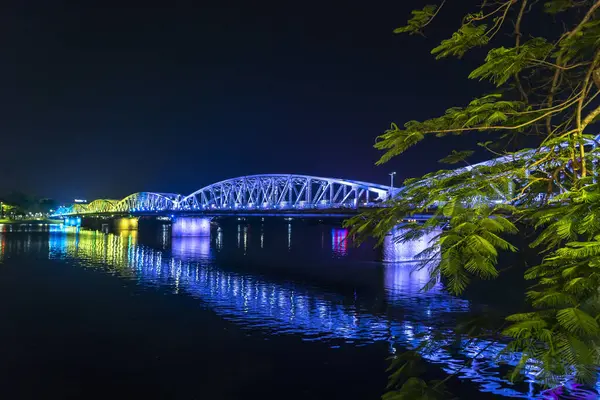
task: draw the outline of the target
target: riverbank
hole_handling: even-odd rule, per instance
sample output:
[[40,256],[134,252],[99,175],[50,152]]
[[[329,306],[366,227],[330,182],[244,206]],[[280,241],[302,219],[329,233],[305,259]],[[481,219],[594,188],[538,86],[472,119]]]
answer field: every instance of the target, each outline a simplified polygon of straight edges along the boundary
[[4,219],[0,219],[0,224],[14,225],[29,224],[60,224],[64,221],[57,219],[49,219],[44,218],[40,219],[26,219],[20,220]]

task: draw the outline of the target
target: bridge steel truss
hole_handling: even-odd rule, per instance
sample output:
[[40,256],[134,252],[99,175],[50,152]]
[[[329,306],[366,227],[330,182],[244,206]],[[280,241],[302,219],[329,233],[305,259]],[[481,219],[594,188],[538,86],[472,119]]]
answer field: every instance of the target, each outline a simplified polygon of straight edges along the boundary
[[376,206],[386,200],[391,192],[391,188],[387,186],[357,181],[301,175],[278,174],[237,177],[209,185],[185,197],[178,194],[145,192],[134,193],[121,200],[98,199],[88,204],[76,204],[58,209],[52,216],[63,216],[91,214],[160,212],[165,211],[190,212],[231,211],[278,210],[353,209]]
[[337,208],[352,208],[372,206],[386,199],[390,191],[389,187],[362,182],[300,175],[255,175],[241,177],[227,180],[213,184],[199,190],[184,198],[180,206],[183,210],[229,209],[296,209]]
[[[246,176],[230,179],[207,186],[185,197],[178,194],[145,192],[135,193],[121,200],[100,199],[87,204],[76,204],[60,208],[52,215],[56,217],[87,214],[153,212],[167,211],[190,212],[230,211],[243,210],[251,212],[255,210],[295,210],[354,208],[376,206],[392,197],[402,196],[402,188],[392,188],[387,186],[358,181],[289,174],[270,174]],[[477,168],[516,161],[532,156],[538,152],[553,151],[553,148],[544,147],[523,152],[518,155],[508,155],[448,172],[448,176],[469,171],[476,173]],[[496,192],[495,199],[482,199],[482,201],[504,202],[513,196],[515,182],[510,182],[508,188],[491,188]],[[593,139],[586,139],[586,146],[596,148],[600,142],[600,134]],[[596,177],[599,163],[595,162],[592,167]],[[428,185],[430,180],[424,180],[422,184]],[[567,146],[566,142],[559,147]]]
[[177,210],[181,195],[172,193],[139,192],[128,196],[117,203],[111,211],[111,212],[122,213],[132,212],[155,211],[160,211]]

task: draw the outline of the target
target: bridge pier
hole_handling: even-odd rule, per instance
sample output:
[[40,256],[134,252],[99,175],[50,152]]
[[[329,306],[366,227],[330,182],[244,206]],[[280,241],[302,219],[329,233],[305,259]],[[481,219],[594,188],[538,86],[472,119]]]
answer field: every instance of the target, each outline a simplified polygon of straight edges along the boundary
[[210,226],[211,218],[203,217],[176,217],[172,222],[172,237],[195,236],[210,236]]
[[110,221],[104,218],[92,217],[83,216],[81,220],[81,226],[84,228],[95,230],[99,231],[102,230],[103,225],[107,225]]
[[80,217],[74,216],[76,217],[67,217],[63,219],[63,224],[66,226],[81,226],[81,221],[82,221],[81,217]]
[[395,238],[401,234],[403,229],[401,225],[396,227],[385,237],[383,245],[383,261],[388,262],[410,262],[419,261],[418,255],[433,244],[432,240],[441,233],[441,229],[438,229],[425,235],[419,239],[407,241],[408,242],[400,243],[396,242]]

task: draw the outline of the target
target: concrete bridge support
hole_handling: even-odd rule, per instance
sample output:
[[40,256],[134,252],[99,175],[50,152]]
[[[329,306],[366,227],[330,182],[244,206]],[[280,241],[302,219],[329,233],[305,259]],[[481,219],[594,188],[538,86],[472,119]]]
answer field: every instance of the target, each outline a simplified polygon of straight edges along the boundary
[[211,218],[201,217],[178,217],[172,221],[172,237],[197,236],[210,236]]
[[63,220],[63,224],[66,226],[81,226],[82,222],[82,221],[81,217],[73,216],[75,217],[65,217]]
[[399,226],[393,230],[385,237],[383,245],[383,261],[390,262],[413,262],[419,260],[418,255],[433,244],[432,240],[441,233],[441,230],[436,230],[426,235],[419,239],[408,241],[403,243],[399,243],[395,240],[402,232],[403,227]]
[[84,216],[83,218],[82,216],[81,226],[84,228],[95,230],[99,230],[98,231],[102,230],[103,225],[107,227],[111,220],[103,218],[91,217]]

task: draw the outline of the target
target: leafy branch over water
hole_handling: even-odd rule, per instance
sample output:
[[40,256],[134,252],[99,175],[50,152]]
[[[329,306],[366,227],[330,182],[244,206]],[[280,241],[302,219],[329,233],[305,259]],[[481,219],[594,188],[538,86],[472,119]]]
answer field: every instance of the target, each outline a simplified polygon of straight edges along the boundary
[[[377,164],[385,163],[424,141],[467,134],[476,134],[482,148],[499,158],[497,162],[469,165],[470,151],[454,151],[442,161],[451,164],[464,163],[466,168],[441,170],[406,182],[400,194],[385,208],[370,211],[349,221],[354,234],[361,238],[373,236],[381,241],[400,222],[414,214],[431,213],[433,217],[423,224],[409,223],[396,239],[401,242],[418,238],[444,227],[422,254],[422,267],[431,270],[432,281],[424,289],[441,277],[447,281],[448,291],[461,294],[474,279],[492,279],[498,276],[497,259],[502,252],[524,253],[508,241],[510,236],[524,230],[533,234],[528,245],[542,256],[540,263],[524,271],[525,278],[533,282],[528,293],[530,312],[508,316],[501,334],[511,339],[506,351],[522,352],[521,360],[509,376],[515,381],[527,365],[533,363],[541,370],[539,377],[546,386],[557,386],[564,375],[572,375],[580,382],[593,382],[600,359],[600,186],[596,183],[598,158],[597,127],[600,120],[600,0],[502,0],[493,2],[487,1],[464,16],[458,29],[431,51],[437,59],[467,56],[472,49],[490,47],[482,64],[470,73],[469,78],[490,82],[497,90],[483,94],[466,105],[451,107],[441,116],[422,121],[410,121],[401,126],[394,124],[378,138],[375,147],[384,152]],[[447,396],[441,383],[422,381],[417,373],[406,373],[418,364],[412,352],[395,359],[386,399],[435,399]],[[412,18],[394,32],[424,35],[450,5],[442,3],[413,11]],[[556,32],[542,36],[536,35],[536,20],[554,24]]]

